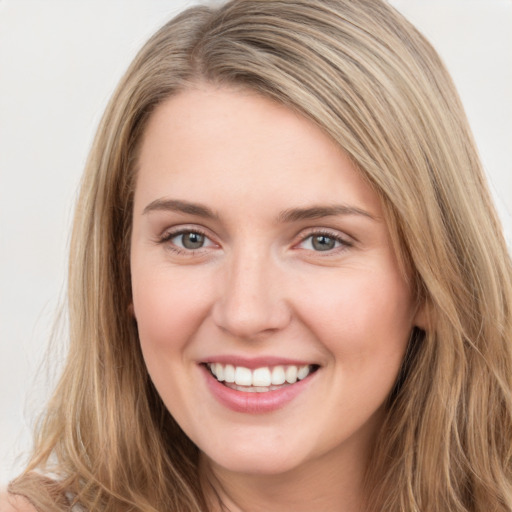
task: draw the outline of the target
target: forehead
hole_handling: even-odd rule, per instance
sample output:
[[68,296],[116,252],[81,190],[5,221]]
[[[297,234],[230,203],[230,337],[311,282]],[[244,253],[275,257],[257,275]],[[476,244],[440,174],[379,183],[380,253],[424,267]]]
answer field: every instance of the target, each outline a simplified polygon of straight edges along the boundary
[[206,85],[181,92],[162,103],[151,116],[143,137],[138,161],[139,165],[136,192],[136,203],[147,202],[168,193],[181,199],[202,201],[221,201],[234,196],[248,200],[252,198],[274,197],[299,203],[310,202],[326,203],[348,199],[371,208],[376,215],[381,206],[378,198],[340,147],[312,122],[288,108],[251,91]]

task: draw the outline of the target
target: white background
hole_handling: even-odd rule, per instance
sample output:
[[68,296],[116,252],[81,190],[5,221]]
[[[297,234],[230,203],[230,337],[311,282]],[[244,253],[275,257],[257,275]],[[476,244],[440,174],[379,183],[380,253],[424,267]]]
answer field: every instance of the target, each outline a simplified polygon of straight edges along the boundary
[[[197,2],[180,0],[0,0],[0,485],[6,483],[21,467],[30,443],[29,427],[49,391],[42,358],[65,287],[66,257],[73,204],[83,166],[97,124],[108,99],[119,78],[140,46],[161,25],[184,7]],[[393,0],[394,4],[429,38],[444,59],[458,87],[468,114],[505,228],[510,247],[512,239],[512,166],[511,162],[512,120],[512,0]],[[53,352],[49,362],[59,364]]]

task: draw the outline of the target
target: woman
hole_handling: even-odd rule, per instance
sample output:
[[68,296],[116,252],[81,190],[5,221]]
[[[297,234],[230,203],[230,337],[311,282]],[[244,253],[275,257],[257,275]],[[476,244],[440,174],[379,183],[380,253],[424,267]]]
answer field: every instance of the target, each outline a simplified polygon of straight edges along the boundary
[[255,510],[432,511],[512,511],[511,468],[512,268],[465,117],[453,85],[433,49],[413,27],[386,4],[373,0],[292,1],[238,0],[217,9],[198,7],[184,12],[154,35],[132,63],[105,113],[88,162],[74,224],[70,265],[70,352],[64,373],[40,426],[33,457],[25,473],[10,484],[11,501],[20,510],[102,510],[251,511]]

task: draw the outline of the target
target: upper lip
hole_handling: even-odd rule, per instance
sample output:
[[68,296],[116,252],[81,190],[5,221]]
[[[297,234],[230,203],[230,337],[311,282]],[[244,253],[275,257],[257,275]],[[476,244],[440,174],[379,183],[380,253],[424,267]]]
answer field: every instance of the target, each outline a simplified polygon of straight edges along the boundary
[[236,366],[244,367],[250,369],[254,369],[264,367],[283,366],[292,365],[296,366],[313,365],[317,365],[317,363],[310,361],[274,356],[263,356],[251,358],[233,355],[221,355],[209,357],[201,361],[203,364],[214,363],[229,364]]

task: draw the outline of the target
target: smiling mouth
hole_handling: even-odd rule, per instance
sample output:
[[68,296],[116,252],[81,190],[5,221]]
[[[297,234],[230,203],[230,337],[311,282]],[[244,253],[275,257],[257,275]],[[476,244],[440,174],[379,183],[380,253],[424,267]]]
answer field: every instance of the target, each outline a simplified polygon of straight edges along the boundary
[[270,367],[268,366],[252,369],[241,366],[237,366],[229,364],[215,363],[204,363],[205,367],[209,370],[210,374],[219,382],[232,389],[245,392],[262,393],[282,389],[305,379],[319,369],[319,365],[314,364],[297,366],[298,365],[278,365]]

